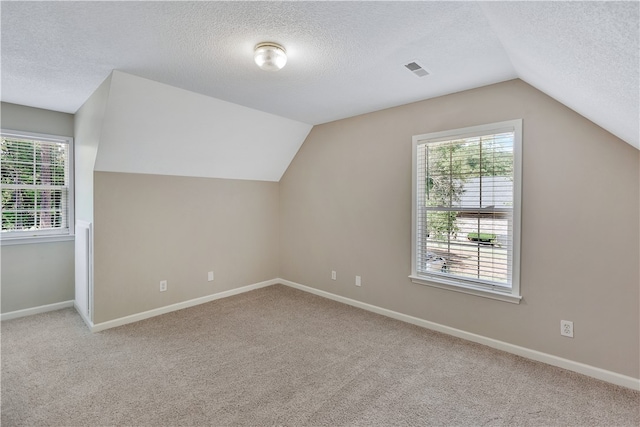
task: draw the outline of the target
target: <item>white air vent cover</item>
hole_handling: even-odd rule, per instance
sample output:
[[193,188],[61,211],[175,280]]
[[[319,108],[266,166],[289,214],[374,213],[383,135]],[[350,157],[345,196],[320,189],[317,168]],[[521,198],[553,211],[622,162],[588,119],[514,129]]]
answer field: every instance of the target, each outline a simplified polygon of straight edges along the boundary
[[428,75],[430,74],[425,68],[420,65],[415,61],[403,65],[415,75],[419,77],[423,77]]

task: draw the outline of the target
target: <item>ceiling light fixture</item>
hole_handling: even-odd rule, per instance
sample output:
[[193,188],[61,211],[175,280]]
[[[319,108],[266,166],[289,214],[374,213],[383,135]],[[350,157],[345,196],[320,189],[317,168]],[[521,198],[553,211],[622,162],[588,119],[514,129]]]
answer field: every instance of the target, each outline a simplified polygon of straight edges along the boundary
[[268,71],[277,71],[283,68],[287,61],[286,51],[281,45],[271,42],[265,42],[255,45],[254,59],[257,65],[262,69]]

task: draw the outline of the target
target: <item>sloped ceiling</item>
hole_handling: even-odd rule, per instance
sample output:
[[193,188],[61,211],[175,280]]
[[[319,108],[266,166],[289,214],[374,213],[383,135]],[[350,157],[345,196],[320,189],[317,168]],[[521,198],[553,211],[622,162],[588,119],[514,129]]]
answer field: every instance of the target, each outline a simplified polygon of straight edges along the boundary
[[511,3],[497,2],[483,3],[482,7],[495,33],[499,38],[515,69],[518,77],[613,133],[620,138],[639,148],[639,97],[640,85],[639,2],[564,2],[539,2],[517,2]]
[[99,171],[137,173],[267,181],[278,182],[311,129],[311,125],[267,113],[117,71],[113,71],[109,85],[109,93],[101,123],[102,127],[94,170]]
[[[309,124],[317,124],[515,78],[521,78],[636,147],[640,147],[639,124],[639,2],[417,2],[2,2],[2,101],[74,113],[114,68],[128,73]],[[278,73],[265,73],[252,64],[252,48],[260,41],[276,41],[287,47],[289,64]],[[417,60],[432,74],[420,79],[405,69],[402,64]]]

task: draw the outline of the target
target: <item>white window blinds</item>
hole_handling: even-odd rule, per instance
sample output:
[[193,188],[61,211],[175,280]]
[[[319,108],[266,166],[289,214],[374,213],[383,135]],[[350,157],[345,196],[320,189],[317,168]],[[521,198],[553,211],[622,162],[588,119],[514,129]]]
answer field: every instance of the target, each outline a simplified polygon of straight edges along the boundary
[[414,138],[415,204],[414,220],[415,240],[414,257],[415,275],[424,277],[477,287],[502,290],[510,294],[514,281],[514,246],[516,242],[514,222],[514,208],[516,204],[515,180],[517,127],[506,122],[498,124],[422,136]]
[[72,220],[71,165],[71,138],[63,138],[41,135],[2,131],[1,146],[2,237],[4,238],[69,234]]

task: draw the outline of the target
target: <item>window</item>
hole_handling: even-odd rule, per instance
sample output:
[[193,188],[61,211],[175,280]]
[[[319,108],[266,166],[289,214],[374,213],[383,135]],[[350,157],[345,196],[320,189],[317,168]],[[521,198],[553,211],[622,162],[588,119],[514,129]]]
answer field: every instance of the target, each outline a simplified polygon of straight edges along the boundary
[[1,234],[3,243],[12,242],[26,242],[53,239],[73,235],[73,178],[72,174],[73,138],[6,130],[1,130],[1,183],[2,205],[2,227]]
[[411,278],[413,282],[517,303],[520,299],[519,274],[521,143],[522,120],[504,122],[415,136],[413,138],[413,229]]

